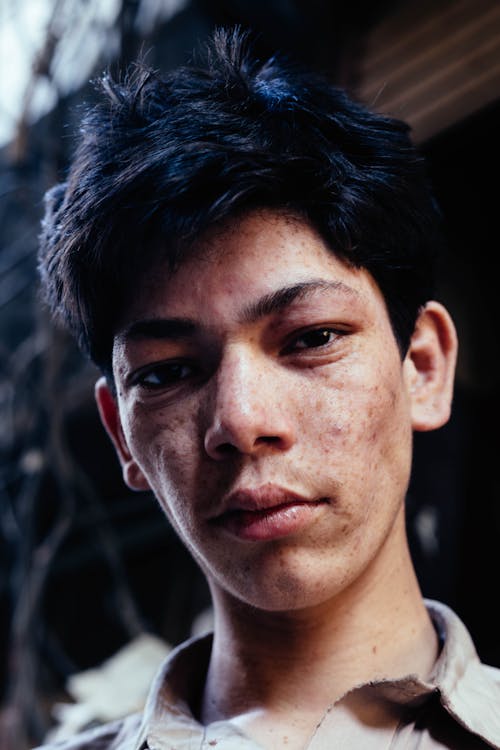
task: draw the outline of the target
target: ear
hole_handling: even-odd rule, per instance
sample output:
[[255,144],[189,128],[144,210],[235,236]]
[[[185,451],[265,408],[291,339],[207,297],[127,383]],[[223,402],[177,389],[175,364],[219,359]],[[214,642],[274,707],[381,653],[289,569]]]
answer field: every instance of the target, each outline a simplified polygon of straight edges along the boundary
[[122,467],[123,479],[130,489],[141,491],[149,490],[150,486],[141,469],[133,457],[128,447],[122,427],[117,402],[110,389],[105,378],[101,377],[95,385],[95,396],[101,420],[116,450]]
[[446,309],[438,302],[432,301],[427,303],[418,316],[407,354],[404,361],[404,374],[410,398],[413,429],[419,431],[433,430],[445,424],[449,419],[453,394],[456,359],[458,346],[455,327],[451,318]]

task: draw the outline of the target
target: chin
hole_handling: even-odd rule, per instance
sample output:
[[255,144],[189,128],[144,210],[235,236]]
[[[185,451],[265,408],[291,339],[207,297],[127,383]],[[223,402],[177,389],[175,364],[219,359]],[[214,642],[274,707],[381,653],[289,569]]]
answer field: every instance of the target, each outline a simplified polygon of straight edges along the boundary
[[296,560],[294,565],[288,564],[284,556],[277,559],[272,571],[268,566],[257,574],[248,566],[243,577],[236,580],[215,580],[209,576],[209,580],[214,598],[217,598],[217,590],[221,593],[224,599],[229,598],[238,601],[242,604],[264,612],[289,612],[318,607],[332,601],[348,584],[348,578],[345,574],[345,567],[341,575],[329,565],[327,569],[318,562],[298,565]]

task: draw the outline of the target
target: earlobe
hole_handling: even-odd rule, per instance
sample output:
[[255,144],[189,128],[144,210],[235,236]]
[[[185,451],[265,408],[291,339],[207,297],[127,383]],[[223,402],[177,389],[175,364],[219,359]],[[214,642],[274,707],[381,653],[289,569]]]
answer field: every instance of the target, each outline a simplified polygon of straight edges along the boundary
[[439,302],[431,301],[423,308],[418,317],[404,364],[405,374],[411,405],[412,425],[414,430],[425,431],[436,429],[446,423],[449,419],[452,399],[457,351],[457,338],[454,324],[447,310]]
[[117,404],[105,378],[101,377],[95,385],[95,396],[101,420],[114,446],[121,464],[124,481],[130,489],[141,491],[150,490],[149,484],[141,469],[131,454],[124,435]]

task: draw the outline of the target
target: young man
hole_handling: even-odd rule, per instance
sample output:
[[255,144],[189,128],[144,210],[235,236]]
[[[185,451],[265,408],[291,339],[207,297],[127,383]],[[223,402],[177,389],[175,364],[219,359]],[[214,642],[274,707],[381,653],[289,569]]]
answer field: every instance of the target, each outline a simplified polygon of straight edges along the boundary
[[438,239],[439,216],[405,124],[370,112],[315,75],[253,58],[240,33],[219,31],[214,37],[205,63],[160,77],[143,70],[119,85],[104,79],[105,101],[88,114],[67,182],[50,193],[41,244],[41,273],[49,304],[105,374],[95,388],[100,415],[121,460],[125,482],[136,490],[152,489],[168,518],[208,578],[215,612],[214,635],[180,646],[161,669],[143,714],[80,736],[64,747],[121,750],[303,748],[500,748],[499,672],[480,664],[464,626],[445,605],[423,601],[409,554],[405,532],[404,501],[410,474],[413,431],[438,429],[449,417],[457,343],[453,323],[444,307],[432,299],[431,266]]

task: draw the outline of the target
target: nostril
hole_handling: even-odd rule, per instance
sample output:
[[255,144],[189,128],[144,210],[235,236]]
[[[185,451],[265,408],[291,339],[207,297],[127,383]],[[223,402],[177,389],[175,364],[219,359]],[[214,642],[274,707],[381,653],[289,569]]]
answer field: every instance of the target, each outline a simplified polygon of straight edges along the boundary
[[238,448],[230,442],[226,442],[216,446],[216,452],[220,455],[231,455],[238,452]]
[[232,421],[217,419],[209,426],[205,435],[204,442],[205,452],[214,459],[219,460],[241,454],[251,454],[269,451],[273,452],[286,450],[294,443],[293,432],[288,425],[276,424],[276,419],[271,413],[264,416],[252,412],[251,419],[237,421],[233,419]]
[[282,442],[282,438],[278,436],[259,436],[255,441],[255,445],[262,444],[267,444],[267,445],[271,444],[278,445]]
[[263,435],[256,438],[252,443],[244,444],[235,440],[234,442],[226,441],[215,444],[206,444],[207,451],[212,458],[219,459],[231,458],[238,454],[245,454],[260,453],[260,450],[280,450],[285,447],[285,441],[279,436],[267,436]]

